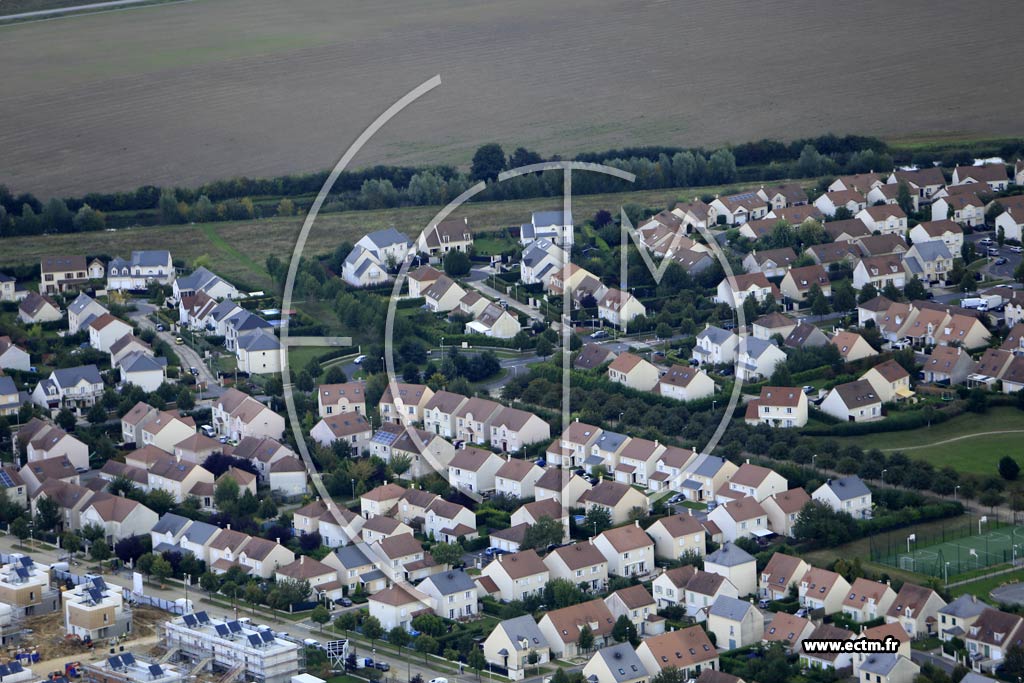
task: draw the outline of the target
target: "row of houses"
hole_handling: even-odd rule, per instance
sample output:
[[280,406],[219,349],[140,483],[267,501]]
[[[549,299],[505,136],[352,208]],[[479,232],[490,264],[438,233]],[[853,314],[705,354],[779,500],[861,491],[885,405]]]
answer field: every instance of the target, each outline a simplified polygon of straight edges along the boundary
[[98,258],[88,259],[83,255],[63,255],[43,257],[40,263],[40,278],[39,293],[45,295],[81,290],[91,281],[106,279],[106,289],[118,291],[141,291],[153,284],[169,285],[175,281],[176,273],[170,252],[166,250],[134,250],[129,259],[115,257],[105,264]]

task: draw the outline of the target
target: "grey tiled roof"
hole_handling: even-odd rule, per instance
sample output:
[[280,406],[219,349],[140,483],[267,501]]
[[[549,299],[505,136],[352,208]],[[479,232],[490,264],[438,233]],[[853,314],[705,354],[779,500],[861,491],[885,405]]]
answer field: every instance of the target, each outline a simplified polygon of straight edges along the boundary
[[749,610],[753,608],[753,605],[746,601],[728,596],[720,595],[711,607],[709,614],[731,620],[738,621],[742,620]]

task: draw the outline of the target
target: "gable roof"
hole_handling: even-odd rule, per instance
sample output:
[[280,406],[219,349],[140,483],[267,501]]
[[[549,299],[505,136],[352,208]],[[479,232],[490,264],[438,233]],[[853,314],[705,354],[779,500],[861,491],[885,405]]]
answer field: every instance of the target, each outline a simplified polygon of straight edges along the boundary
[[753,562],[755,562],[755,558],[738,546],[733,543],[725,542],[719,549],[705,557],[705,562],[728,567],[733,567]]
[[597,547],[591,541],[578,542],[556,548],[548,556],[559,557],[570,571],[607,563],[606,559]]
[[849,500],[858,497],[871,495],[870,490],[856,474],[837,479],[829,479],[822,486],[827,487],[832,490],[840,501]]
[[564,643],[574,643],[578,641],[580,633],[584,626],[588,626],[596,638],[602,638],[610,635],[614,625],[614,617],[604,601],[600,599],[595,599],[590,601],[567,607],[550,611],[541,619],[548,619],[554,627],[560,640]]
[[615,550],[620,553],[629,551],[649,546],[653,546],[653,541],[642,528],[635,524],[610,529],[606,530],[600,534],[598,538],[604,537]]
[[672,666],[681,669],[691,668],[695,665],[719,657],[716,649],[701,626],[693,626],[666,633],[644,640],[640,647],[646,647],[662,669]]
[[506,574],[514,580],[547,572],[547,568],[535,550],[527,549],[516,553],[500,555],[492,562],[498,562]]

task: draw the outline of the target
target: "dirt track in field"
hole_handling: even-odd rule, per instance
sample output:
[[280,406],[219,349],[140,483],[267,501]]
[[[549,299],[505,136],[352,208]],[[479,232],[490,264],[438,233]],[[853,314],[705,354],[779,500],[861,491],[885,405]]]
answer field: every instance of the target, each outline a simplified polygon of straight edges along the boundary
[[873,0],[840,3],[809,0],[509,0],[498,2],[373,0],[200,0],[192,2],[0,27],[0,58],[4,80],[0,109],[0,183],[45,195],[132,188],[144,183],[184,184],[237,175],[263,176],[328,168],[373,117],[411,88],[439,72],[445,83],[394,121],[364,151],[357,163],[467,163],[477,144],[495,139],[510,148],[523,144],[548,154],[632,144],[712,144],[836,131],[891,135],[1019,135],[1024,82],[1013,56],[1023,16],[1019,4],[989,0],[967,3]]

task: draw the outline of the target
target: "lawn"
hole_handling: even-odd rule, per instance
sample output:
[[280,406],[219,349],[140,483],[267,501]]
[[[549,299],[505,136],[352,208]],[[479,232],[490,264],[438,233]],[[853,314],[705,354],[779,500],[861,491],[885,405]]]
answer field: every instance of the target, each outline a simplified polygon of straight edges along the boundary
[[929,461],[937,467],[951,466],[959,471],[991,475],[996,472],[998,460],[1005,455],[1019,452],[1024,428],[1024,413],[1012,407],[996,407],[981,415],[971,413],[962,415],[942,423],[923,428],[899,432],[888,432],[835,439],[843,446],[855,444],[866,450],[876,448],[887,452],[902,451],[909,457]]
[[1004,584],[1018,582],[1024,580],[1024,570],[1004,574],[957,586],[950,589],[950,593],[955,597],[965,594],[975,595],[982,599],[986,598],[992,590]]

